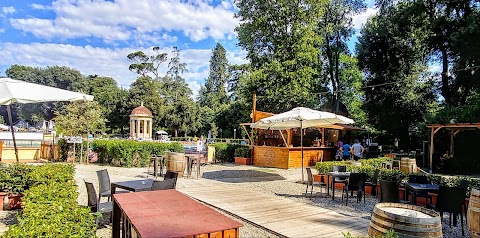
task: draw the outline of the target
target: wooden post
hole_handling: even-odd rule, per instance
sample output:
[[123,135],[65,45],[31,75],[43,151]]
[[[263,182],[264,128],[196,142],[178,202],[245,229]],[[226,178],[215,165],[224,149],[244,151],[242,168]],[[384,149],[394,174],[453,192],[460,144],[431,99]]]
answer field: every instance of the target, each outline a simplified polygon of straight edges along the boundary
[[288,146],[287,142],[282,132],[282,130],[279,130],[279,132],[285,144],[285,147],[289,147]]
[[302,181],[304,181],[304,158],[303,143],[303,121],[301,121],[301,126],[300,130],[301,138],[301,147],[302,163]]
[[433,165],[432,165],[434,149],[434,142],[433,138],[434,140],[435,129],[433,126],[431,129],[430,146],[429,160],[430,162],[429,161],[430,168],[430,172],[433,172]]
[[80,158],[80,164],[84,163],[83,162],[83,142],[81,143]]
[[255,121],[256,117],[256,94],[253,94],[252,111],[252,121],[253,123],[257,121]]
[[325,136],[325,128],[322,128],[322,132],[321,145],[323,147],[325,147],[325,140],[324,142]]

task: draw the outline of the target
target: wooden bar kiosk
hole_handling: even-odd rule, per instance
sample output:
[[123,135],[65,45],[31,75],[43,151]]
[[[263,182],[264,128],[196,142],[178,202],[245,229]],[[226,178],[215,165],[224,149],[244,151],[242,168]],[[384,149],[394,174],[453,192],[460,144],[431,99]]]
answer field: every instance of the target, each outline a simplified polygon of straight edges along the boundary
[[335,124],[324,127],[315,127],[303,129],[271,130],[253,129],[249,132],[246,128],[261,119],[275,115],[275,114],[259,111],[256,110],[256,101],[254,95],[253,105],[253,109],[251,114],[252,122],[240,124],[245,131],[249,139],[252,146],[252,164],[258,166],[280,168],[286,169],[293,168],[302,168],[301,133],[303,133],[303,152],[304,154],[303,167],[313,166],[318,162],[334,160],[337,149],[337,143],[342,131],[348,126]]

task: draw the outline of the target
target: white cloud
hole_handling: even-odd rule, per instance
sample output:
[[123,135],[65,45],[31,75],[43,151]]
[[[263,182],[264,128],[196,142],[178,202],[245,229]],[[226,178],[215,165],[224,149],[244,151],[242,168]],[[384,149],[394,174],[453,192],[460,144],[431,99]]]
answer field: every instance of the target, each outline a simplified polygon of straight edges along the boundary
[[36,10],[51,10],[51,7],[44,5],[33,3],[32,5],[31,3],[31,7]]
[[13,6],[8,6],[10,7],[2,7],[2,11],[4,15],[12,14],[15,13],[16,10],[15,9]]
[[180,31],[194,42],[209,38],[218,39],[228,38],[235,34],[234,29],[238,22],[234,17],[231,2],[227,1],[214,7],[210,5],[208,0],[192,0],[188,1],[178,0],[161,1],[155,0],[134,1],[128,0],[103,1],[95,0],[55,0],[50,7],[32,3],[32,8],[39,9],[51,9],[56,15],[55,19],[28,18],[24,19],[11,19],[12,26],[25,32],[30,32],[38,37],[50,40],[54,38],[67,39],[86,37],[92,36],[102,38],[107,42],[127,39],[131,34],[147,34],[158,31],[163,31],[167,32]]
[[[36,43],[28,44],[0,43],[0,60],[1,64],[7,66],[15,64],[43,67],[48,66],[59,65],[71,67],[77,69],[84,75],[96,74],[102,76],[106,76],[113,77],[123,87],[128,87],[134,81],[137,76],[128,70],[129,63],[125,55],[140,50],[152,55],[152,50],[143,48],[123,48],[115,49],[103,48],[88,46],[78,46],[63,44],[46,44]],[[187,64],[187,68],[189,72],[182,75],[186,80],[194,94],[195,99],[201,84],[208,75],[209,60],[211,56],[211,49],[187,49],[181,51],[181,60]],[[227,56],[230,62],[244,63],[246,59],[242,58],[245,52],[228,52]],[[161,65],[160,70],[161,75],[166,75],[168,63],[166,62]],[[159,51],[171,54],[173,48],[164,48]]]
[[378,9],[376,8],[367,8],[366,11],[363,12],[359,14],[353,16],[352,19],[353,28],[358,30],[366,23],[368,18],[371,16],[372,16],[378,12]]

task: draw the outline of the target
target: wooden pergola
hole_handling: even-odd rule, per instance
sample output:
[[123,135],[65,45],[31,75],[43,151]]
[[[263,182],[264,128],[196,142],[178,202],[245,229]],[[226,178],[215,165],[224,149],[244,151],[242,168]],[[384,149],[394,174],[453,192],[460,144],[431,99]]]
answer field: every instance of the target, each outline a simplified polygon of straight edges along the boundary
[[430,170],[434,169],[433,168],[432,162],[433,160],[434,146],[434,136],[440,129],[444,128],[448,130],[450,130],[450,152],[453,156],[453,152],[454,138],[460,131],[467,130],[471,130],[480,129],[480,123],[452,123],[448,124],[431,124],[426,127],[431,128],[430,147],[430,153],[429,157],[430,165]]

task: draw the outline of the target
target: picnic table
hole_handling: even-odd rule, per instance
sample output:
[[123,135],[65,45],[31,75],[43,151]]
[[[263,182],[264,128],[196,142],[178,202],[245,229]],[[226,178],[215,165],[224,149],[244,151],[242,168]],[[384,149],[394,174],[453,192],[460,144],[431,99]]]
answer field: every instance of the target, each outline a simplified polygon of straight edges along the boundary
[[[331,182],[332,186],[332,200],[334,200],[335,196],[335,186],[334,182],[335,178],[345,179],[350,177],[350,172],[329,172],[325,175],[327,175],[327,196],[329,196],[330,184]],[[332,178],[332,180],[330,183],[330,178]]]
[[406,183],[405,186],[405,191],[404,196],[405,194],[405,200],[408,200],[409,189],[410,190],[413,192],[413,196],[412,198],[413,202],[412,203],[413,205],[417,205],[417,201],[416,203],[417,198],[417,194],[420,192],[426,192],[424,193],[431,192],[438,193],[439,187],[439,185],[431,184],[426,184],[410,183]]
[[[112,237],[119,238],[122,232],[122,237],[127,237],[136,236],[144,238],[165,237],[191,237],[195,236],[216,237],[239,237],[239,228],[243,225],[173,189],[165,190],[149,191],[134,193],[117,194],[113,195],[113,214]],[[123,222],[121,225],[121,218],[123,215]]]

